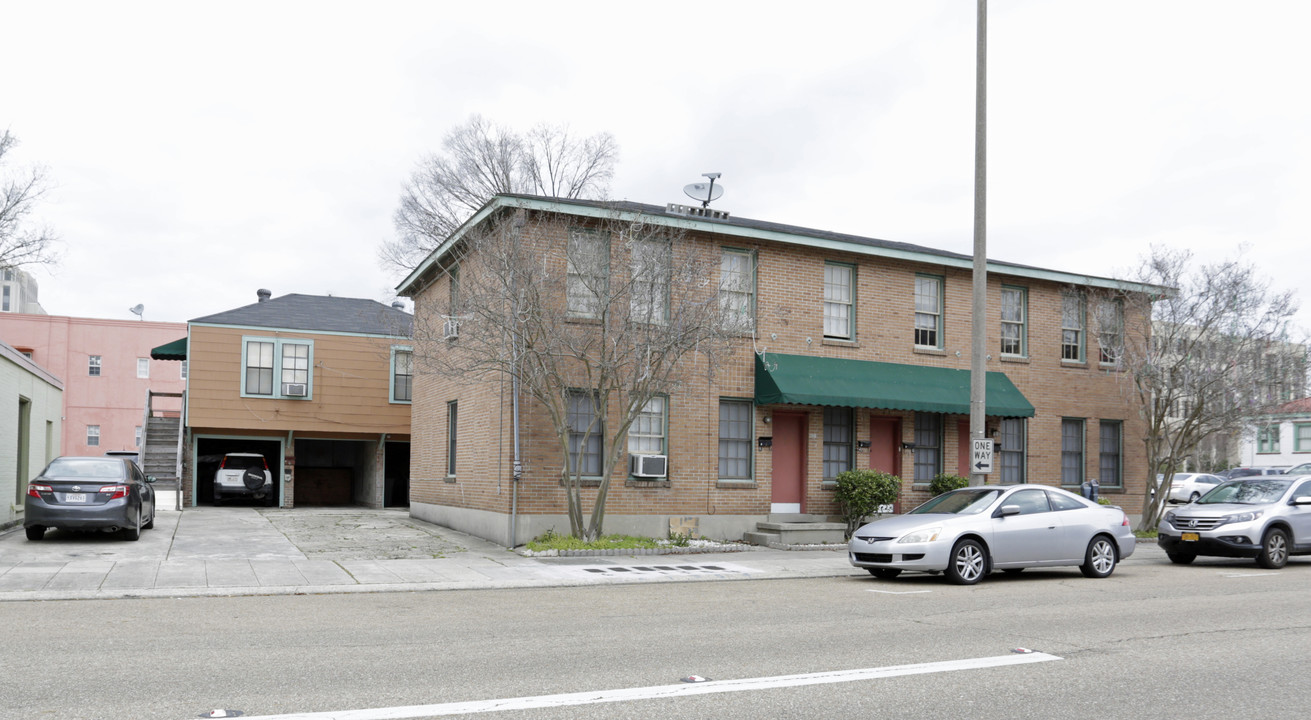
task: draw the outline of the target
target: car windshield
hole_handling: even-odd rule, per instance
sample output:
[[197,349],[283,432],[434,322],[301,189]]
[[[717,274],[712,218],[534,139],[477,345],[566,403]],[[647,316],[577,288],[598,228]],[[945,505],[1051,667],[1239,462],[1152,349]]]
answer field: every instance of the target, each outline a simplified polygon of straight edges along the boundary
[[974,514],[984,511],[997,497],[1002,490],[995,488],[978,488],[957,490],[937,496],[911,511],[909,514]]
[[51,462],[45,473],[49,477],[104,478],[121,478],[123,474],[122,461],[113,459],[73,458],[59,458]]
[[1291,483],[1291,480],[1271,479],[1252,479],[1232,481],[1219,485],[1199,500],[1199,504],[1219,504],[1223,503],[1246,504],[1267,504],[1277,501],[1287,490]]

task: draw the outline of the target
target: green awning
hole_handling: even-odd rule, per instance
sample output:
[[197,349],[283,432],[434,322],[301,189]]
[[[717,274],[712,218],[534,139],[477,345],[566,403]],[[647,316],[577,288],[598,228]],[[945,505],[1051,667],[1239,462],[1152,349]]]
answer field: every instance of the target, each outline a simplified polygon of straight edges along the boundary
[[187,360],[187,337],[182,338],[154,348],[151,351],[151,358],[159,360],[172,360],[183,361]]
[[[755,401],[758,405],[789,404],[889,409],[969,415],[970,410],[970,371],[955,369],[858,360],[768,353],[756,356]],[[1035,415],[1034,407],[1002,372],[988,372],[986,384],[986,415],[1002,417],[1031,417]]]

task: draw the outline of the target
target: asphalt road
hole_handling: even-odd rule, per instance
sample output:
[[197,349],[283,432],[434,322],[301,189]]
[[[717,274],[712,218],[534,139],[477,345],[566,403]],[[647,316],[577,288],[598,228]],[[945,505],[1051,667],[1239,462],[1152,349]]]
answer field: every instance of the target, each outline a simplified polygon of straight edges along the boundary
[[[499,718],[1008,718],[1022,717],[1169,718],[1296,717],[1311,699],[1305,669],[1311,666],[1311,618],[1305,601],[1311,588],[1311,561],[1298,558],[1282,571],[1262,571],[1249,561],[1201,560],[1189,567],[1171,566],[1156,552],[1124,562],[1109,580],[1085,580],[1075,568],[992,576],[976,587],[957,587],[926,575],[883,581],[867,577],[383,594],[5,603],[8,650],[0,677],[0,718],[193,718],[216,708],[241,710],[248,717],[293,713],[334,713],[336,718],[433,717],[449,702]],[[922,665],[923,674],[868,677],[818,684],[813,677],[745,684],[748,679]],[[559,707],[498,711],[487,701],[574,693]],[[1017,647],[1039,651],[1044,662],[965,669],[950,664],[967,658],[1008,663]],[[705,695],[677,696],[681,677],[709,677]],[[421,714],[344,711],[433,705]],[[623,689],[632,697],[615,699],[603,693]]]

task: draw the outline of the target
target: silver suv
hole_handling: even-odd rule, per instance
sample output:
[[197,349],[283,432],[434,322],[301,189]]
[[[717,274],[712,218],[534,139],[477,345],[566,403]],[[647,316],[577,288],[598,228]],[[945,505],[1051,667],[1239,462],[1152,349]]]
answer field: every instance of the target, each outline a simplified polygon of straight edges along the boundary
[[1158,542],[1173,563],[1190,564],[1198,555],[1243,558],[1254,558],[1259,566],[1272,569],[1284,567],[1290,555],[1311,554],[1311,475],[1258,476],[1229,481],[1217,486],[1196,502],[1166,513],[1158,530]]
[[273,506],[276,501],[277,491],[264,456],[257,453],[228,453],[223,458],[214,478],[213,487],[213,501],[216,506],[225,498],[244,497],[263,501],[266,506]]

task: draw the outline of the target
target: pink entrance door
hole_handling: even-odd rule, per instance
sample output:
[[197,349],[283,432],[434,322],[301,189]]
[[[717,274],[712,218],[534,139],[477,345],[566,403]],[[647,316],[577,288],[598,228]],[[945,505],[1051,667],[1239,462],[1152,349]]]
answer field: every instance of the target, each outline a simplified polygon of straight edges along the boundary
[[901,423],[899,418],[871,416],[870,469],[881,471],[900,476],[901,470]]
[[773,467],[771,479],[771,513],[804,513],[804,480],[805,476],[807,417],[801,414],[774,413],[773,418],[774,431],[772,450]]

